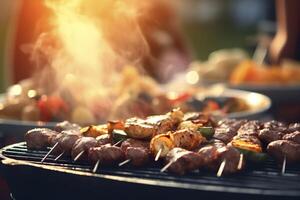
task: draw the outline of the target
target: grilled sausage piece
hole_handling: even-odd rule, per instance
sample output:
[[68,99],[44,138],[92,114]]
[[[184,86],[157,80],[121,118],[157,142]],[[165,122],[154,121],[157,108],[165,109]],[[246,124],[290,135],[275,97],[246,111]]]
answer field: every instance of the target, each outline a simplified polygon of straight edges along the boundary
[[67,131],[63,131],[50,141],[54,144],[58,143],[57,147],[53,150],[53,154],[57,154],[55,155],[62,153],[63,151],[65,155],[71,155],[71,153],[73,146],[78,139],[82,137],[78,132],[70,131],[71,130]]
[[52,138],[56,137],[59,133],[50,129],[44,128],[34,128],[36,129],[29,130],[25,135],[25,139],[28,149],[44,149],[51,145],[51,142]]
[[298,131],[297,131],[284,135],[282,139],[285,140],[293,141],[294,142],[300,144],[300,132]]
[[287,161],[288,162],[296,162],[300,160],[300,144],[298,144],[292,141],[284,140],[278,140],[270,143],[267,147],[267,152],[277,160],[280,162],[282,162],[284,158],[285,156]]
[[78,132],[81,128],[78,124],[72,123],[71,123],[68,121],[62,121],[64,122],[57,123],[55,127],[54,128],[55,131],[60,132],[67,130],[78,130]]
[[130,164],[134,166],[143,166],[147,163],[148,163],[150,157],[150,153],[149,150],[143,148],[133,147],[128,147],[125,152],[125,154],[126,158],[130,160]]
[[130,159],[130,164],[134,166],[142,166],[146,164],[149,160],[150,157],[149,142],[140,140],[132,139],[131,138],[124,141],[121,146],[122,151],[125,152],[125,155],[127,159]]
[[101,164],[102,165],[113,165],[119,163],[125,159],[125,155],[121,148],[116,146],[112,146],[111,144],[107,144],[99,147],[94,147],[90,148],[88,153],[88,157],[91,162],[96,163],[98,160]]
[[171,163],[169,167],[168,166],[168,171],[175,174],[182,175],[190,171],[192,171],[198,169],[203,166],[204,162],[204,161],[203,157],[199,154],[195,152],[184,150],[186,149],[178,148],[173,148],[167,155],[166,159],[166,163]]
[[72,159],[75,159],[76,156],[82,152],[84,152],[82,156],[80,156],[79,160],[86,160],[87,158],[88,150],[92,147],[98,146],[97,145],[98,143],[96,139],[92,137],[80,137],[74,144],[71,153]]

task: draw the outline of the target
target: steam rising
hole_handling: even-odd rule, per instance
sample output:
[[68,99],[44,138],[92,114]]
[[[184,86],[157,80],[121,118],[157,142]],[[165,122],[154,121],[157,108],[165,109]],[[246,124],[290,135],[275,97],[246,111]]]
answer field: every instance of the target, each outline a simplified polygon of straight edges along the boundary
[[71,106],[92,106],[95,102],[100,100],[102,104],[112,104],[118,93],[122,76],[120,72],[121,67],[128,64],[139,66],[140,60],[143,56],[147,55],[149,51],[147,44],[142,34],[137,20],[145,4],[135,0],[48,0],[44,3],[53,11],[53,17],[51,20],[52,30],[47,33],[42,33],[34,46],[34,50],[32,53],[32,59],[36,64],[38,72],[37,78],[40,88],[47,94],[56,94],[64,97]]

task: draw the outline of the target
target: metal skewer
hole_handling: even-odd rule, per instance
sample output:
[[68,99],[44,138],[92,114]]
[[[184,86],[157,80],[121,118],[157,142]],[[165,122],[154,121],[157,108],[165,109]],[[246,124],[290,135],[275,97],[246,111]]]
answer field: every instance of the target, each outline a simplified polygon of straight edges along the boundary
[[61,157],[62,157],[65,152],[64,150],[62,153],[57,156],[54,160],[56,161]]
[[165,165],[165,166],[159,171],[163,173],[164,172],[170,167],[173,162],[174,161],[171,161]]
[[98,169],[98,165],[99,167],[100,160],[98,160],[95,165],[92,171],[93,173],[97,173],[96,172]]
[[117,146],[118,145],[124,141],[124,139],[123,139],[121,140],[120,140],[114,144],[113,145],[113,146]]
[[223,163],[221,163],[217,173],[217,177],[221,177],[225,167],[226,163],[226,159],[221,162]]
[[85,151],[84,150],[82,151],[74,158],[74,162],[75,162],[82,156]]
[[240,170],[242,169],[244,156],[243,154],[240,154],[240,157],[237,169]]
[[130,162],[131,160],[132,159],[128,159],[118,164],[119,167],[124,165]]
[[48,156],[49,156],[51,152],[53,152],[54,149],[58,146],[58,142],[56,143],[55,144],[51,149],[50,149],[46,155],[42,158],[41,163],[43,163]]
[[162,148],[161,147],[155,157],[155,161],[158,161],[162,152]]
[[283,174],[281,175],[285,174],[286,166],[286,156],[284,156],[282,167],[281,173]]

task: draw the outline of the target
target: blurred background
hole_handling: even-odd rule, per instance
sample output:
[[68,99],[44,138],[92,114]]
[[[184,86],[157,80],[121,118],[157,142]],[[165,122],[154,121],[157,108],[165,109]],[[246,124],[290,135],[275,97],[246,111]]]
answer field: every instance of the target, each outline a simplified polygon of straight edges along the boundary
[[[262,33],[266,33],[270,34],[274,33],[275,29],[274,20],[275,22],[275,1],[271,0],[186,0],[184,1],[176,0],[177,7],[184,33],[189,45],[192,48],[194,59],[206,60],[209,54],[214,51],[219,49],[240,47],[252,54],[257,41],[257,36]],[[0,3],[0,92],[4,92],[6,87],[10,84],[12,69],[14,46],[17,35],[27,34],[29,33],[15,33],[19,26],[26,26],[26,19],[22,19],[27,15],[21,14],[20,7],[21,0],[1,0]],[[27,32],[35,32],[31,24]],[[20,16],[23,24],[19,24]],[[26,0],[32,2],[41,0]],[[31,13],[33,16],[37,13]],[[21,44],[18,48],[22,48]],[[19,59],[25,59],[23,57]]]

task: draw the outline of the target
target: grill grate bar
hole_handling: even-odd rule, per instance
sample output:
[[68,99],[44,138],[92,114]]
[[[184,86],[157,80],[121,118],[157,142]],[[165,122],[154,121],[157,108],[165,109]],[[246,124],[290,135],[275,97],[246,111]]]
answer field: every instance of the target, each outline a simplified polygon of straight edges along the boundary
[[[100,168],[97,173],[102,174],[145,179],[149,179],[161,181],[168,181],[188,184],[197,185],[203,185],[218,186],[226,188],[230,187],[246,189],[269,190],[276,192],[281,191],[287,193],[292,190],[294,195],[296,191],[300,195],[300,171],[299,165],[288,165],[286,169],[286,174],[281,175],[279,166],[271,159],[260,166],[254,166],[248,165],[249,169],[239,174],[235,174],[219,178],[213,173],[202,170],[199,172],[192,172],[184,176],[176,176],[166,173],[161,173],[159,164],[143,168],[132,168],[128,166],[122,167],[111,167],[109,168],[100,166]],[[28,150],[25,143],[19,143],[5,148],[2,152],[2,154],[7,157],[16,159],[29,161],[40,164],[40,161],[48,151],[38,151]],[[81,162],[75,163],[67,157],[63,157],[57,161],[54,160],[56,156],[50,155],[43,164],[47,165],[64,167],[67,168],[86,172],[91,171],[92,167],[90,164]]]

